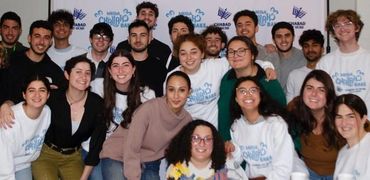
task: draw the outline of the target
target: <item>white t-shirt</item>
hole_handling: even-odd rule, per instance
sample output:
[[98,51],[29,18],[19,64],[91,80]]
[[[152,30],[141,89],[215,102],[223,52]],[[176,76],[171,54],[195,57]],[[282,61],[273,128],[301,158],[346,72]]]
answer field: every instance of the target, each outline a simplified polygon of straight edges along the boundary
[[246,162],[245,172],[249,178],[264,176],[269,180],[285,180],[289,179],[291,173],[294,169],[294,164],[296,155],[293,142],[288,132],[287,124],[285,122],[280,116],[271,116],[266,119],[261,116],[255,124],[248,123],[243,116],[234,122],[231,128],[231,132],[232,142],[235,146],[235,150],[232,154],[236,162],[241,163],[244,159]]
[[366,50],[360,47],[357,51],[350,53],[342,53],[339,49],[322,57],[318,64],[317,63],[316,69],[320,69],[326,71],[331,77],[334,83],[336,92],[339,95],[349,93],[355,94],[362,98],[366,104],[368,110],[370,107],[370,53]]
[[[115,96],[116,98],[116,104],[114,108],[113,109],[113,118],[115,123],[119,125],[123,120],[122,116],[122,112],[127,109],[127,95],[122,94],[117,92]],[[103,98],[104,96],[104,78],[96,78],[95,80],[91,82],[91,91],[97,94]],[[155,92],[148,87],[144,87],[142,92],[141,95],[141,102],[143,103],[147,101],[148,100],[155,98]],[[107,138],[113,133],[117,126],[112,122],[111,122],[109,127],[107,131],[106,138]],[[89,139],[81,144],[84,150],[89,151],[89,147],[90,137]]]
[[69,47],[62,49],[56,49],[53,44],[48,50],[47,53],[53,62],[54,61],[63,71],[66,61],[72,58],[73,57],[86,53],[86,50],[82,48],[72,45],[69,46]]
[[31,119],[26,115],[22,106],[24,102],[21,102],[11,107],[14,113],[15,117],[14,123],[11,128],[6,129],[0,128],[0,179],[15,179],[15,172],[26,168],[30,167],[32,161],[36,160],[40,153],[44,140],[45,135],[48,128],[50,124],[51,114],[50,109],[46,104],[41,113],[37,119]]
[[309,73],[313,70],[311,69],[306,66],[301,66],[303,67],[295,69],[291,72],[290,72],[288,77],[287,84],[287,89],[286,96],[287,102],[290,102],[292,99],[300,94],[301,87],[305,78],[307,75]]
[[[218,59],[207,59],[202,62],[198,71],[194,74],[188,74],[191,81],[191,86],[192,90],[190,95],[184,107],[191,115],[193,119],[201,119],[207,121],[211,123],[216,127],[218,127],[218,108],[217,104],[220,94],[220,86],[221,80],[223,76],[229,69],[229,64],[225,57]],[[175,71],[179,71],[181,66],[179,66],[172,71],[168,75]]]
[[369,180],[370,178],[370,133],[366,133],[366,134],[360,142],[354,146],[350,148],[349,148],[348,144],[343,147],[339,152],[336,163],[334,175],[334,179],[336,179],[339,174],[342,173],[348,173],[354,175],[356,180]]

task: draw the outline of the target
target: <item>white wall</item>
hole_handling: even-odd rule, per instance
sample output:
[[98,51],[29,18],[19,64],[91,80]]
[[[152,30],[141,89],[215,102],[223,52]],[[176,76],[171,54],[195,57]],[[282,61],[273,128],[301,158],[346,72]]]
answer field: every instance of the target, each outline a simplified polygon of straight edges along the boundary
[[[23,32],[20,40],[23,44],[28,45],[26,37],[28,33],[28,29],[30,25],[34,20],[41,19],[46,19],[48,12],[48,0],[1,0],[0,15],[7,11],[11,10],[17,12],[21,16],[22,20],[23,28]],[[360,1],[352,0],[329,0],[330,4],[330,13],[338,9],[351,9],[356,10],[360,14],[365,25],[360,38],[360,44],[365,48],[370,50],[370,28],[367,26],[370,26],[370,11],[366,8],[370,7],[370,1],[364,0]],[[332,50],[336,49],[335,42],[331,39],[330,45]]]
[[48,0],[1,0],[0,11],[0,16],[4,13],[8,11],[13,11],[17,13],[21,18],[22,22],[22,34],[20,38],[20,40],[24,45],[28,46],[27,37],[29,29],[30,24],[34,21],[37,20],[42,19],[46,20],[48,16]]

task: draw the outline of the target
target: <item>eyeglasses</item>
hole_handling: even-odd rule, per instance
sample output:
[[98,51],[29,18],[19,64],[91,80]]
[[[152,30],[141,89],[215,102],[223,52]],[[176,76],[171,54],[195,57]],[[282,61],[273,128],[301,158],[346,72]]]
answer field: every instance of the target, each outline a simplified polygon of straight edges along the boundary
[[333,28],[334,30],[342,28],[348,29],[348,28],[352,27],[353,23],[354,22],[349,21],[345,21],[347,22],[339,23],[339,22],[333,25]]
[[238,57],[242,57],[246,54],[247,50],[250,50],[247,48],[240,48],[237,50],[227,50],[227,55],[230,59],[230,57],[235,57],[236,54]]
[[211,137],[205,137],[203,138],[199,136],[195,135],[194,134],[191,138],[193,139],[191,139],[194,144],[200,144],[201,142],[202,140],[204,144],[209,145],[213,142],[213,138]]
[[93,38],[98,40],[102,39],[104,41],[110,41],[110,37],[106,35],[102,34],[95,34],[94,33]]
[[248,89],[241,87],[237,88],[236,89],[239,94],[245,95],[244,96],[248,94],[253,95],[259,92],[259,88],[257,87],[252,87]]

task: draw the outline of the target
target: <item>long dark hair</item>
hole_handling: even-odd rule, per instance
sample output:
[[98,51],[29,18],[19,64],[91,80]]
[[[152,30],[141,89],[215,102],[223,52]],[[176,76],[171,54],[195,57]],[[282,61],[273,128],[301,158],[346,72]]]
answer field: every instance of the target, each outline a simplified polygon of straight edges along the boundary
[[166,152],[165,156],[167,161],[169,165],[172,164],[174,165],[179,162],[182,163],[184,160],[187,164],[190,160],[191,156],[191,147],[192,149],[191,138],[193,133],[196,127],[201,126],[205,126],[210,128],[212,132],[213,140],[213,149],[211,155],[212,164],[211,167],[216,171],[223,168],[225,164],[226,160],[226,155],[224,147],[224,142],[217,131],[217,129],[210,123],[206,121],[202,120],[195,120],[186,125],[182,129],[172,140]]
[[[110,56],[107,62],[104,78],[104,103],[105,115],[107,122],[108,127],[110,122],[112,122],[117,125],[114,121],[113,110],[116,104],[116,94],[117,90],[114,79],[112,79],[108,69],[111,68],[112,63],[115,57],[123,57],[127,58],[133,67],[135,67],[135,62],[131,54],[127,51],[118,49]],[[141,98],[140,93],[141,95],[142,90],[140,86],[137,70],[136,70],[132,77],[129,84],[127,94],[127,108],[122,112],[122,116],[123,120],[120,124],[123,128],[128,128],[128,127],[132,120],[132,114],[141,103]]]
[[307,75],[302,84],[300,92],[299,98],[298,96],[296,117],[300,124],[300,130],[304,140],[306,141],[306,138],[318,124],[317,125],[317,121],[313,115],[310,108],[304,103],[303,99],[303,95],[306,85],[309,80],[314,79],[322,83],[326,91],[326,104],[324,107],[324,111],[325,117],[322,125],[324,130],[322,131],[323,135],[328,147],[340,148],[339,142],[338,135],[335,129],[334,123],[333,112],[334,102],[336,97],[334,84],[329,74],[324,71],[320,70],[313,70]]

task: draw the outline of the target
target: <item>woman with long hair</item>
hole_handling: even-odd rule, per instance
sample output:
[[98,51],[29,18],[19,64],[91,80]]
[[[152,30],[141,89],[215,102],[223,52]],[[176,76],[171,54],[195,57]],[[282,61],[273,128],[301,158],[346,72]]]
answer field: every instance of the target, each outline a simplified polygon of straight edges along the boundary
[[339,151],[338,157],[335,166],[334,178],[336,179],[341,173],[345,173],[353,175],[353,179],[360,180],[368,180],[370,176],[370,150],[369,152],[370,143],[369,122],[367,114],[368,114],[367,110],[366,105],[362,99],[358,96],[353,94],[344,94],[339,96],[336,100],[334,105],[335,113],[335,125],[337,130],[341,136],[345,139],[347,144]]
[[298,125],[295,127],[298,127],[297,131],[299,140],[301,147],[298,148],[303,160],[309,169],[310,179],[315,180],[332,180],[335,167],[335,163],[338,152],[341,146],[341,139],[335,129],[335,126],[333,122],[333,107],[336,96],[333,82],[330,76],[325,71],[319,70],[312,70],[306,77],[303,82],[298,99],[294,100],[295,110],[292,114],[295,114]]
[[289,179],[290,174],[294,169],[295,163],[298,158],[294,149],[293,141],[288,132],[288,128],[287,124],[283,118],[284,114],[280,107],[271,101],[268,95],[264,91],[257,78],[253,77],[242,77],[237,80],[234,91],[232,101],[232,120],[231,132],[232,142],[235,146],[235,150],[232,154],[236,162],[240,163],[244,160],[246,163],[245,171],[249,179],[260,179],[283,180]]
[[185,126],[172,140],[166,152],[166,159],[169,165],[166,177],[169,180],[179,180],[187,178],[190,179],[215,179],[219,180],[236,179],[245,179],[243,170],[238,165],[239,169],[235,167],[233,161],[227,163],[226,158],[226,153],[224,147],[224,143],[216,128],[209,122],[202,120],[194,120]]
[[191,86],[189,77],[184,73],[180,71],[177,71],[170,74],[167,79],[165,96],[147,101],[138,108],[136,110],[133,115],[126,140],[123,154],[124,160],[123,164],[125,177],[128,179],[159,180],[159,168],[161,159],[164,157],[165,151],[173,137],[192,119],[190,114],[183,108],[190,93]]
[[123,155],[123,148],[126,141],[128,129],[132,119],[133,112],[144,102],[155,97],[154,91],[145,86],[144,88],[140,86],[138,74],[136,70],[135,62],[132,56],[129,52],[122,50],[116,50],[109,58],[107,62],[104,78],[97,78],[92,83],[92,91],[95,92],[104,98],[104,106],[105,118],[108,124],[108,129],[105,141],[101,153],[100,151],[101,166],[96,166],[90,178],[99,177],[106,180],[110,179],[115,180],[123,179],[122,167]]
[[50,82],[44,77],[39,75],[35,75],[28,78],[24,84],[22,90],[24,101],[12,106],[11,108],[14,113],[15,121],[11,128],[6,129],[4,128],[0,128],[0,157],[1,161],[0,172],[0,179],[13,179],[32,180],[31,163],[33,161],[39,156],[45,134],[50,124],[51,113],[49,107],[45,104],[50,94]]

